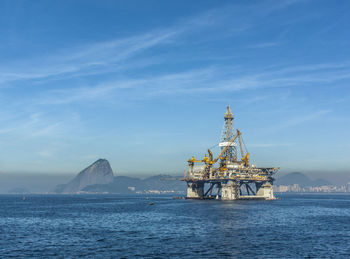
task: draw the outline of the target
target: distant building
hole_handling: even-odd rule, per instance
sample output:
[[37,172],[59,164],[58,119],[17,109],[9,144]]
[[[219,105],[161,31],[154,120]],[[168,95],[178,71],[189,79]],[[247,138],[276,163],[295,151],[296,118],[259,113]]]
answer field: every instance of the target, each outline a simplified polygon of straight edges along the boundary
[[274,186],[274,191],[277,192],[283,193],[288,192],[302,192],[323,193],[350,193],[350,182],[347,182],[349,183],[339,186],[330,185],[316,186],[310,186],[300,187],[299,184],[287,185],[278,185]]
[[276,186],[276,192],[289,192],[290,190],[290,186],[280,185],[278,186]]
[[291,191],[296,192],[300,192],[300,189],[299,184],[293,184],[292,189],[291,187]]
[[346,185],[346,192],[350,192],[350,183],[349,181]]

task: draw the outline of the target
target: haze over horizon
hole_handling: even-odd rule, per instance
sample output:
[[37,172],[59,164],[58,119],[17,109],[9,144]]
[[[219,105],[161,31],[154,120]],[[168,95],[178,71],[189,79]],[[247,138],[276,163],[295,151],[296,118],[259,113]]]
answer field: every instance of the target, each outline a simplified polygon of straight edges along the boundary
[[297,171],[329,179],[334,174],[340,177],[334,181],[344,181],[350,171],[349,159],[350,153],[349,131],[350,127],[350,65],[349,2],[304,0],[278,1],[192,1],[40,1],[2,1],[0,12],[0,59],[0,175],[31,175],[44,174],[56,179],[75,174],[99,158],[107,158],[118,175],[147,175],[165,173],[181,174],[187,167],[187,159],[191,157],[202,158],[208,148],[219,142],[226,106],[230,104],[235,117],[235,126],[241,130],[253,163],[259,166],[279,166],[282,173]]

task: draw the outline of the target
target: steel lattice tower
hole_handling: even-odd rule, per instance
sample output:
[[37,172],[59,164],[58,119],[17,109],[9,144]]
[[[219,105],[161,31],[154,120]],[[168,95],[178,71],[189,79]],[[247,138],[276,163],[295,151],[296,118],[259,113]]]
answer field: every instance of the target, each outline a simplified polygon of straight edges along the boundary
[[[230,106],[228,106],[224,118],[225,120],[222,132],[221,140],[220,143],[221,149],[224,149],[226,145],[230,142],[234,135],[234,128],[233,121],[234,119]],[[235,140],[226,152],[226,155],[228,162],[232,162],[237,161],[237,143]]]

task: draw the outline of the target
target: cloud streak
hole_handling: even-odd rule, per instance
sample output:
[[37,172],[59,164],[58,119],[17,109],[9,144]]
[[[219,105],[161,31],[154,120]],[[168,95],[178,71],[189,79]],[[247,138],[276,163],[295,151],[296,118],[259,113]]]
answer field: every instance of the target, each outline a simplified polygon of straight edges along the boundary
[[[100,70],[106,68],[106,66],[119,63],[130,58],[138,53],[159,45],[164,44],[179,32],[175,30],[165,30],[150,32],[145,34],[122,39],[92,44],[74,49],[63,51],[59,54],[53,56],[49,56],[38,60],[37,59],[21,62],[23,64],[14,64],[10,70],[6,68],[1,68],[2,72],[0,78],[2,84],[18,80],[27,80],[44,79],[50,77],[54,77],[76,73],[79,75],[88,74],[94,70],[93,73],[104,72]],[[37,66],[33,64],[43,64]],[[20,67],[20,69],[13,68]]]
[[83,102],[90,100],[101,100],[117,96],[121,96],[125,101],[145,99],[160,98],[167,96],[202,94],[209,94],[226,93],[242,91],[251,91],[257,89],[276,88],[299,87],[314,87],[315,84],[328,85],[350,78],[350,66],[345,69],[328,71],[324,71],[325,65],[318,65],[314,66],[310,65],[305,67],[285,68],[271,72],[264,72],[256,73],[240,76],[238,72],[229,73],[226,68],[216,67],[212,67],[175,73],[169,73],[156,76],[146,76],[134,78],[124,78],[100,82],[95,85],[89,86],[85,85],[66,89],[55,89],[39,93],[36,100],[30,99],[33,105],[58,105]]
[[[276,11],[282,9],[300,1],[285,1],[287,2],[271,5],[261,4],[242,6],[238,8],[234,5],[230,5],[208,11],[189,17],[180,20],[176,23],[165,28],[153,29],[147,32],[137,35],[132,35],[128,37],[113,39],[101,42],[90,43],[82,46],[77,46],[70,49],[61,50],[56,53],[27,60],[18,60],[0,67],[0,85],[8,85],[12,82],[19,81],[53,79],[94,74],[102,74],[108,71],[122,70],[125,65],[125,61],[129,60],[142,53],[153,48],[165,45],[172,45],[176,46],[181,41],[181,37],[192,34],[200,30],[216,30],[229,21],[236,24],[239,19],[236,16],[240,17],[245,16],[244,22],[236,25],[234,29],[226,30],[222,35],[226,37],[241,33],[244,31],[250,30],[259,24],[259,17],[267,16]],[[267,47],[277,44],[270,42],[255,45],[258,47]]]

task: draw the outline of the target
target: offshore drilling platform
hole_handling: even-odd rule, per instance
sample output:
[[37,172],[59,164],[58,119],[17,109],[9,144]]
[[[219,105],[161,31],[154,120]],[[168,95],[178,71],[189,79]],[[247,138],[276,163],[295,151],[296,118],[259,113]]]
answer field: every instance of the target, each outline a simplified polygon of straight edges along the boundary
[[[279,167],[267,168],[260,168],[250,164],[249,161],[250,154],[248,153],[243,141],[242,134],[238,129],[234,129],[234,118],[229,105],[225,114],[225,120],[221,140],[219,144],[220,149],[220,153],[214,158],[212,151],[208,148],[208,156],[206,153],[202,160],[198,160],[193,157],[188,160],[188,172],[185,171],[184,179],[187,183],[187,198],[192,199],[216,199],[227,200],[250,199],[258,199],[271,200],[275,199],[273,192],[273,184],[274,178],[271,176],[276,173]],[[238,143],[241,157],[238,160]]]

